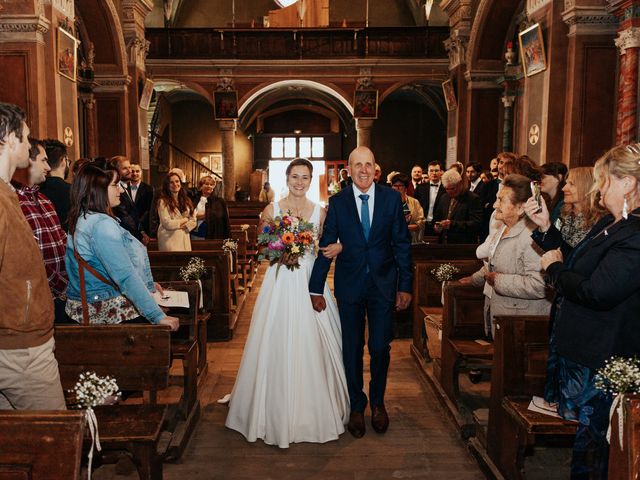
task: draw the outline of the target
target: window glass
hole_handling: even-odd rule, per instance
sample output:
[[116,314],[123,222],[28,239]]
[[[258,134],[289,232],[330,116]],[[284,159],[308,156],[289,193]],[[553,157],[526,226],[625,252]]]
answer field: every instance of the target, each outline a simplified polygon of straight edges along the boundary
[[312,139],[312,154],[311,156],[315,158],[323,158],[324,156],[324,138],[322,137],[315,137],[313,138]]
[[311,138],[309,137],[300,137],[299,140],[299,156],[301,157],[310,158],[311,156]]
[[271,158],[283,158],[284,156],[283,144],[284,144],[283,140],[285,140],[281,137],[274,137],[271,141]]
[[284,138],[284,158],[292,158],[296,157],[296,138],[294,137],[287,137],[289,138]]

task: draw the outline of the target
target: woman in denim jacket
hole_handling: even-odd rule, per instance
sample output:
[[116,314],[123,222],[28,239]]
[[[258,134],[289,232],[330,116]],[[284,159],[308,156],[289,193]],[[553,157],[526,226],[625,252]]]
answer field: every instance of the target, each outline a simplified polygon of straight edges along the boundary
[[71,206],[68,219],[69,232],[65,262],[69,278],[66,312],[74,320],[82,324],[83,312],[80,282],[79,262],[84,264],[84,280],[90,323],[112,324],[126,322],[139,323],[146,322],[169,325],[173,331],[178,327],[178,319],[165,315],[153,298],[151,293],[160,288],[153,280],[146,248],[127,231],[120,226],[111,209],[120,203],[121,190],[118,171],[108,168],[102,168],[97,164],[89,162],[82,166],[74,179],[71,191]]

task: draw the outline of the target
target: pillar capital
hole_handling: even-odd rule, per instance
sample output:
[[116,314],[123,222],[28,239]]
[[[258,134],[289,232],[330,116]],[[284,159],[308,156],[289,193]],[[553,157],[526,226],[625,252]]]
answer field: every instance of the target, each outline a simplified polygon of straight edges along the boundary
[[567,7],[562,13],[562,19],[569,27],[569,32],[568,36],[581,35],[614,35],[618,26],[618,18],[614,15],[604,6],[584,6],[576,5],[571,2],[566,2]]
[[145,38],[145,18],[153,10],[153,2],[150,0],[122,0],[122,28],[128,55],[128,62],[130,66],[134,66],[143,71],[145,70],[145,62],[149,47],[149,43]]
[[218,126],[220,130],[225,131],[231,131],[235,132],[237,128],[237,121],[235,120],[219,120],[218,122]]
[[451,31],[450,35],[451,36],[444,41],[444,45],[449,57],[449,69],[453,70],[459,66],[466,64],[466,58],[469,39],[469,32],[456,29]]
[[625,54],[627,49],[632,48],[640,48],[640,27],[631,27],[626,29],[619,32],[618,36],[615,40],[615,45],[619,48],[621,56]]
[[502,95],[501,100],[502,103],[505,108],[511,108],[513,105],[515,101],[516,97],[515,95],[510,95],[506,93]]
[[42,15],[36,15],[6,14],[0,16],[0,42],[32,43],[36,42],[41,44],[45,44],[44,36],[50,29],[51,22]]

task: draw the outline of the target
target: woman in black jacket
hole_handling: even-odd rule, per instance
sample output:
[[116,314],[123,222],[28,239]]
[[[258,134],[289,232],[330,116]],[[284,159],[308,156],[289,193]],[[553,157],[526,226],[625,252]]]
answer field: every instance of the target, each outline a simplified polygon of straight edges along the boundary
[[558,356],[558,369],[559,389],[564,398],[560,402],[562,416],[579,420],[574,447],[572,466],[572,478],[606,478],[608,463],[608,444],[606,440],[612,398],[594,387],[595,372],[612,356],[634,357],[640,354],[640,331],[637,321],[640,310],[640,207],[640,144],[614,147],[597,161],[594,172],[601,205],[610,213],[600,220],[580,243],[573,250],[564,263],[561,249],[550,250],[542,256],[542,267],[546,270],[548,282],[555,288],[561,300],[556,303],[555,337]]
[[216,184],[214,177],[208,175],[201,178],[198,185],[199,192],[194,197],[193,201],[196,206],[196,211],[197,227],[191,234],[192,240],[215,239],[223,239],[230,238],[230,224],[227,204],[223,198],[216,196],[214,192]]

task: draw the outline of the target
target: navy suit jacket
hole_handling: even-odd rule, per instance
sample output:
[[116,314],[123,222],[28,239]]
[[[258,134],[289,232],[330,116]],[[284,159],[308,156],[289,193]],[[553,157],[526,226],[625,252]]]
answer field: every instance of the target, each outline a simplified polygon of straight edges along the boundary
[[[394,302],[397,291],[412,292],[412,279],[410,237],[403,211],[400,194],[392,189],[376,184],[372,221],[368,241],[365,239],[358,213],[352,187],[344,189],[330,198],[328,211],[325,221],[320,246],[323,247],[340,240],[344,250],[337,256],[334,281],[334,292],[337,300],[355,304],[361,297],[365,286],[367,270],[378,288],[389,302]],[[313,293],[322,293],[331,261],[319,253],[314,265],[308,290]]]

